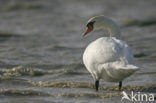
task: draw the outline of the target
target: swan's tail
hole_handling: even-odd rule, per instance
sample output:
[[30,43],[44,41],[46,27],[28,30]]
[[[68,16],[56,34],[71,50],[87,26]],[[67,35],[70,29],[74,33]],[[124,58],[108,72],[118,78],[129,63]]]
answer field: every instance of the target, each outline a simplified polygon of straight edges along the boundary
[[99,69],[99,70],[104,71],[108,74],[106,75],[108,75],[113,78],[116,78],[118,80],[122,80],[127,77],[131,75],[138,70],[139,70],[139,66],[138,68],[137,66],[132,64],[127,64],[117,63],[113,62],[115,63],[106,63],[101,65]]
[[133,64],[119,65],[121,64],[117,65],[112,65],[112,67],[114,67],[116,69],[121,70],[119,69],[124,70],[131,71],[135,71],[139,70],[139,67]]

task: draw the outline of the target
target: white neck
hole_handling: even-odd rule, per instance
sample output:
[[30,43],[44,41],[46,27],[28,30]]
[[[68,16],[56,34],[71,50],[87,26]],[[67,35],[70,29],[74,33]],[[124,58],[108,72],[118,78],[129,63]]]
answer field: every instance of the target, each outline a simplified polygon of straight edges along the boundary
[[103,16],[102,16],[97,19],[95,19],[95,25],[94,23],[95,27],[95,30],[100,30],[101,29],[108,30],[108,31],[110,35],[110,37],[116,37],[117,39],[121,39],[121,34],[119,26],[113,21],[112,20],[107,18]]
[[114,24],[107,25],[106,30],[108,30],[108,31],[110,35],[110,37],[116,37],[117,39],[121,39],[121,35],[120,28],[117,26],[119,25],[117,25],[113,23]]

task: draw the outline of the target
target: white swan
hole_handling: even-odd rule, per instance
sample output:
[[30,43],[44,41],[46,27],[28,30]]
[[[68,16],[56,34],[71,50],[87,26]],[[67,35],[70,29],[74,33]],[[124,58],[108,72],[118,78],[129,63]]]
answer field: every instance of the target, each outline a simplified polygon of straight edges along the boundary
[[87,69],[91,74],[93,77],[95,81],[96,92],[97,90],[98,92],[99,80],[102,79],[112,82],[119,82],[119,90],[120,90],[122,86],[122,82],[125,78],[129,76],[139,69],[134,63],[133,58],[133,54],[131,49],[125,42],[121,40],[121,34],[118,25],[111,20],[103,16],[97,16],[90,19],[89,20],[87,24],[87,29],[85,33],[83,34],[85,35],[91,31],[94,30],[98,30],[103,29],[108,30],[109,34],[110,32],[110,37],[102,37],[90,43],[84,52],[83,56],[83,60],[84,64]]

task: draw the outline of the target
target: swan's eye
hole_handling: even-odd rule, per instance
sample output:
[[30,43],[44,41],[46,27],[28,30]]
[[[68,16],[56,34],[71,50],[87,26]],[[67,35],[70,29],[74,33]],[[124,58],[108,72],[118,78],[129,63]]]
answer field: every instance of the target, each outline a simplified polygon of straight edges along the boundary
[[87,28],[84,34],[84,36],[93,30],[93,26],[95,22],[96,21],[91,21],[93,22],[89,22],[87,25]]
[[87,25],[87,27],[91,26],[93,28],[95,21],[91,21],[93,22],[89,22]]

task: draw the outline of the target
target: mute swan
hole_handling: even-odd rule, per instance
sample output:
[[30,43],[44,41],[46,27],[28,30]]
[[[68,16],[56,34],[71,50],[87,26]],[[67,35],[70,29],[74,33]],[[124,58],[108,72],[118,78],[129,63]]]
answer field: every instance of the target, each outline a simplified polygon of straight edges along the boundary
[[83,57],[83,62],[88,71],[90,72],[93,77],[95,81],[96,92],[97,91],[98,91],[99,84],[99,80],[102,79],[103,79],[110,82],[119,82],[119,90],[121,90],[122,85],[122,81],[127,77],[131,75],[140,68],[136,66],[133,59],[133,54],[131,49],[125,42],[121,40],[121,35],[119,27],[116,23],[111,20],[107,18],[102,15],[103,16],[97,16],[92,18],[88,20],[87,25],[87,29],[85,33],[84,32],[84,36],[88,34],[90,32],[94,30],[102,30],[100,29],[108,30],[110,37],[102,37],[90,43],[84,52]]

